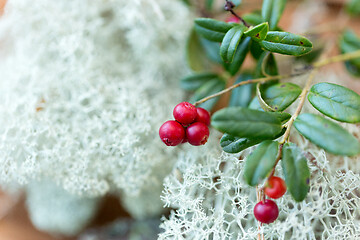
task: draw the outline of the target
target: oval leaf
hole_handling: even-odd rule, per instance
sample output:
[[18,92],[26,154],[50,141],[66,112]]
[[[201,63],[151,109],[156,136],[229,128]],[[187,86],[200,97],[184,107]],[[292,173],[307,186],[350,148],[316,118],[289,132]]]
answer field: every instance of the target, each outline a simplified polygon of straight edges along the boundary
[[264,20],[269,22],[270,29],[272,30],[276,29],[278,23],[285,7],[286,1],[287,0],[265,0],[263,1],[262,10],[262,16]]
[[260,183],[260,181],[266,178],[270,173],[275,165],[279,146],[278,142],[273,141],[269,140],[266,140],[259,145],[246,159],[245,164],[244,177],[246,181],[250,186],[254,186]]
[[360,144],[358,140],[352,135],[343,128],[337,124],[329,120],[317,115],[307,113],[299,115],[295,120],[294,123],[295,128],[305,137],[318,146],[333,154],[340,155],[352,156],[356,155],[360,153]]
[[235,53],[232,63],[228,64],[225,63],[225,68],[233,77],[238,72],[249,50],[251,39],[250,37],[246,37],[245,39],[241,41]]
[[213,115],[212,120],[212,126],[222,132],[231,134],[235,136],[256,139],[261,139],[272,138],[279,134],[282,130],[281,121],[273,115],[269,113],[240,107],[229,107],[220,110]]
[[282,156],[282,167],[285,178],[287,189],[293,197],[295,201],[299,202],[304,200],[308,192],[309,188],[310,171],[307,164],[307,160],[302,151],[298,148],[296,144],[291,143],[287,143],[283,145]]
[[247,148],[255,145],[263,141],[262,139],[254,139],[244,138],[233,136],[229,134],[225,133],[222,137],[220,141],[220,145],[225,152],[230,153],[237,153]]
[[339,85],[328,83],[320,83],[313,86],[310,90],[308,97],[309,102],[318,110],[322,113],[336,120],[343,122],[356,123],[360,123],[360,95],[349,89]]
[[288,107],[297,99],[301,92],[302,91],[300,87],[295,84],[291,83],[279,83],[268,87],[263,91],[261,91],[261,96],[264,101],[268,106],[275,111],[282,111],[286,109]]
[[[198,89],[195,92],[193,96],[190,101],[195,102],[203,98],[223,90],[225,87],[225,81],[219,78],[216,78],[209,81],[208,81],[204,84]],[[215,104],[216,104],[219,99],[219,96],[215,98],[211,99],[199,105],[198,107],[201,107],[209,111],[210,111]]]
[[226,32],[232,28],[234,24],[224,22],[216,20],[209,18],[198,18],[194,20],[195,24],[195,29],[198,34],[207,39],[212,41],[221,42],[225,36]]
[[269,26],[267,22],[266,22],[250,28],[245,32],[243,33],[247,36],[251,37],[253,40],[258,41],[264,40],[266,36],[268,31],[269,31]]
[[218,78],[218,75],[213,73],[199,73],[201,74],[197,74],[186,77],[182,79],[181,78],[180,84],[181,88],[182,88],[189,91],[193,91],[197,89],[207,82],[213,79]]
[[312,50],[312,44],[309,40],[302,36],[286,32],[280,32],[270,31],[264,40],[259,42],[262,47],[270,52],[274,52],[283,54],[288,55],[299,56],[307,53]]
[[[247,107],[249,104],[252,98],[252,92],[253,84],[245,84],[247,85],[240,86],[232,90],[229,102],[229,106],[234,106]],[[247,73],[243,73],[245,74],[240,74],[235,83],[235,84],[248,80],[252,79],[252,75]]]
[[220,56],[222,57],[223,61],[227,63],[231,63],[233,61],[234,55],[239,44],[245,28],[243,25],[236,25],[228,31],[225,35],[221,44],[220,51]]

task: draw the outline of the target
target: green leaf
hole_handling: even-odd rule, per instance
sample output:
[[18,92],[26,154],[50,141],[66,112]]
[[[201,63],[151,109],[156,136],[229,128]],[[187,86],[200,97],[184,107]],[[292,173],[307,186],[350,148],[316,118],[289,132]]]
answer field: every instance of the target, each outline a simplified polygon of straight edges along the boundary
[[181,79],[180,84],[181,88],[182,88],[189,91],[193,91],[197,89],[207,82],[215,78],[218,78],[218,75],[214,73],[198,73],[200,74],[191,75]]
[[265,21],[261,15],[261,13],[257,11],[254,12],[246,14],[243,15],[243,19],[249,24],[253,25],[257,25],[262,23],[265,22]]
[[274,116],[283,124],[287,122],[291,117],[292,116],[288,113],[284,112],[270,112],[268,113]]
[[223,62],[219,54],[220,48],[220,47],[219,43],[210,41],[204,38],[200,37],[199,36],[199,40],[203,48],[208,59],[215,63],[222,64]]
[[268,31],[269,31],[269,26],[267,22],[263,23],[262,23],[253,27],[251,27],[246,31],[243,33],[247,36],[252,37],[253,40],[258,41],[264,40],[266,36]]
[[[223,150],[224,151],[228,153],[237,153],[261,142],[265,140],[263,139],[256,139],[242,138],[230,135],[230,134],[225,133],[222,137],[220,141],[220,144]],[[284,127],[281,132],[276,136],[272,138],[267,139],[270,140],[276,139],[280,137],[285,133],[286,129]]]
[[273,30],[276,28],[279,21],[284,10],[286,4],[286,0],[265,0],[263,1],[262,10],[262,16],[265,21],[269,22],[270,29]]
[[[263,52],[258,61],[255,71],[255,76],[256,78],[265,77],[264,72],[267,75],[275,76],[278,75],[278,69],[277,64],[275,58],[273,54],[268,52]],[[275,81],[271,81],[271,85],[278,82],[277,80],[273,80]]]
[[258,101],[262,109],[267,112],[275,112],[276,110],[274,109],[265,102],[261,95],[261,91],[260,89],[261,83],[257,83],[256,88],[256,95],[258,99]]
[[234,55],[239,44],[244,31],[246,27],[242,25],[237,25],[233,27],[225,34],[225,35],[221,44],[220,51],[220,56],[222,57],[223,61],[227,63],[231,63],[233,61]]
[[302,114],[295,119],[294,124],[295,128],[305,137],[313,143],[329,152],[338,155],[353,156],[360,153],[360,144],[358,140],[352,135],[343,128],[337,124],[329,120],[317,115],[313,114],[305,113],[307,114]]
[[231,29],[234,25],[234,24],[224,22],[216,20],[209,18],[198,18],[196,19],[195,20],[195,29],[198,34],[207,39],[211,41],[220,42],[222,41],[227,31]]
[[205,53],[199,38],[197,34],[194,29],[191,32],[187,41],[186,50],[186,56],[187,62],[189,66],[192,70],[197,72],[202,71],[206,71],[210,66],[210,61],[205,57]]
[[260,41],[260,45],[265,49],[269,51],[283,54],[288,55],[299,56],[307,53],[312,50],[312,43],[306,38],[302,36],[286,32],[279,32],[271,31],[267,33],[266,40]]
[[255,145],[263,141],[262,139],[251,139],[238,137],[230,135],[225,133],[222,137],[220,141],[220,144],[223,150],[228,153],[237,153],[247,148]]
[[301,92],[302,91],[300,87],[295,84],[291,83],[280,83],[270,86],[263,91],[261,91],[261,95],[266,104],[276,111],[282,111],[286,109],[288,107],[297,99]]
[[235,53],[233,61],[229,64],[225,63],[224,65],[226,70],[233,76],[238,72],[241,66],[244,61],[247,54],[249,50],[251,39],[250,37],[245,37],[240,43]]
[[[340,49],[342,53],[348,53],[353,52],[360,49],[360,38],[358,38],[354,32],[350,30],[348,30],[343,33],[339,43],[340,45]],[[349,61],[345,61],[345,65],[349,72],[354,75],[356,76],[360,76],[360,58],[356,58]]]
[[282,167],[285,178],[287,189],[293,197],[295,201],[299,202],[304,200],[309,190],[310,172],[307,164],[307,160],[302,151],[298,148],[296,144],[292,143],[285,143],[283,147],[282,154]]
[[348,3],[346,7],[347,12],[351,15],[359,15],[360,13],[360,1],[358,0],[352,0],[348,1]]
[[[193,96],[190,101],[195,102],[203,98],[223,90],[225,87],[225,81],[219,78],[216,78],[209,81],[208,81],[204,84],[198,89],[195,92]],[[218,101],[220,97],[216,97],[216,98],[211,99],[199,105],[198,107],[201,107],[209,111],[211,110]]]
[[263,51],[259,43],[255,41],[252,40],[250,46],[250,50],[251,54],[255,60],[258,60],[261,56],[263,54],[264,50]]
[[252,109],[260,111],[264,111],[260,104],[258,99],[256,95],[251,101],[248,107],[250,109]]
[[[231,91],[231,94],[229,102],[229,106],[236,106],[247,107],[249,104],[252,98],[252,92],[253,84],[247,84],[236,88]],[[234,84],[235,84],[252,79],[252,75],[248,73],[242,73],[244,74],[240,74]]]
[[341,122],[356,123],[360,123],[360,95],[349,89],[339,85],[328,83],[320,83],[313,86],[310,90],[308,97],[309,102],[318,110],[325,115]]
[[245,162],[244,177],[246,181],[250,186],[254,186],[260,183],[260,181],[266,178],[270,174],[272,170],[275,165],[278,152],[279,146],[278,142],[267,140],[263,142],[247,157]]
[[259,111],[246,108],[238,107],[229,107],[220,110],[213,115],[212,120],[212,126],[222,132],[231,134],[235,136],[255,139],[257,138],[261,139],[272,138],[279,134],[282,130],[281,121],[273,115],[266,112]]

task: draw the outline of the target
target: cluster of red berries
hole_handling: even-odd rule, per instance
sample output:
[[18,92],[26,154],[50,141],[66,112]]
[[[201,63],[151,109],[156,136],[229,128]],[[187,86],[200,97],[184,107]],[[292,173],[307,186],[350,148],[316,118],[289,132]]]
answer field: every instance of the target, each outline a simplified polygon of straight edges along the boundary
[[193,105],[187,102],[182,102],[175,106],[173,113],[175,120],[171,120],[167,121],[160,127],[159,132],[160,137],[163,142],[168,146],[175,146],[181,143],[189,142],[192,145],[198,146],[206,143],[209,136],[210,115],[208,111],[202,108],[197,108]]
[[[254,208],[254,214],[256,219],[262,223],[264,223],[268,224],[274,222],[277,218],[279,214],[279,210],[277,204],[273,201],[269,199],[265,199],[265,200],[257,203]],[[275,176],[271,176],[273,177],[270,177],[264,190],[266,195],[271,198],[276,199],[280,198],[281,197],[285,194],[286,190],[286,185],[283,179],[280,178]]]

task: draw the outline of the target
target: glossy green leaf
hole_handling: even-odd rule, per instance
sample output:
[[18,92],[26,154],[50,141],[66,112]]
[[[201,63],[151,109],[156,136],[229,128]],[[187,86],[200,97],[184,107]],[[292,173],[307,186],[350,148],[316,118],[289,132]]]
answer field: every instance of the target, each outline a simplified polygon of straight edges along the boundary
[[260,181],[266,178],[271,172],[276,163],[276,159],[278,154],[279,146],[278,142],[267,140],[263,142],[247,157],[245,162],[244,177],[246,181],[250,186],[254,186],[260,183]]
[[258,41],[264,40],[266,36],[268,31],[269,31],[269,26],[267,22],[265,22],[250,28],[246,31],[243,33],[247,36],[251,37],[253,40]]
[[[236,88],[231,91],[231,94],[229,102],[229,106],[236,106],[247,107],[249,104],[252,98],[252,92],[253,84],[247,84]],[[252,75],[247,73],[243,73],[245,74],[240,74],[236,81],[235,80],[235,84],[252,79]]]
[[230,135],[225,133],[222,137],[220,141],[220,145],[225,152],[230,153],[237,153],[247,148],[255,145],[263,141],[263,139],[251,139],[238,137]]
[[354,156],[360,153],[360,144],[358,140],[352,135],[339,125],[329,120],[317,115],[313,114],[305,113],[307,114],[302,114],[297,117],[294,122],[294,126],[302,135],[315,144],[320,147],[331,153],[338,155]]
[[220,42],[222,41],[227,31],[231,29],[234,25],[235,24],[224,22],[209,18],[198,18],[194,20],[195,24],[195,29],[198,34],[203,37],[211,41]]
[[284,112],[270,112],[268,113],[274,116],[283,124],[287,122],[291,117],[291,114]]
[[[225,87],[225,81],[219,78],[216,78],[209,81],[208,81],[204,84],[198,89],[195,92],[193,96],[190,101],[195,102],[203,98],[223,90]],[[218,102],[219,98],[220,97],[216,97],[216,98],[211,99],[199,105],[199,107],[201,107],[209,111],[213,108],[214,105]]]
[[251,39],[250,37],[245,37],[240,43],[235,53],[232,63],[228,64],[225,63],[225,68],[232,76],[236,75],[245,59],[246,56],[249,50]]
[[265,49],[269,51],[287,55],[299,56],[307,53],[312,50],[312,43],[306,38],[302,36],[286,32],[281,32],[269,31],[266,36],[266,38],[262,41],[260,41],[260,45]]
[[189,91],[193,91],[199,88],[204,84],[209,81],[213,79],[218,78],[218,75],[214,73],[198,73],[200,74],[196,74],[188,76],[182,79],[181,78],[180,84],[181,88],[182,88]]
[[328,83],[320,83],[312,86],[308,95],[308,100],[313,106],[315,108],[325,115],[342,122],[355,123],[360,123],[360,95],[349,89],[339,85]]
[[295,84],[291,83],[278,83],[271,86],[270,86],[263,91],[261,91],[261,95],[266,104],[271,107],[274,111],[282,111],[286,109],[288,107],[297,99],[301,92],[302,91],[300,87]]
[[262,11],[262,16],[265,21],[269,22],[269,26],[271,30],[274,30],[276,28],[279,21],[284,10],[286,4],[286,0],[263,0]]
[[[220,140],[220,144],[223,150],[224,151],[228,153],[237,153],[261,142],[265,140],[263,139],[256,139],[242,138],[230,135],[230,134],[225,133]],[[286,129],[284,127],[281,132],[276,136],[272,138],[267,139],[270,140],[276,139],[280,137],[284,134]]]
[[246,108],[238,107],[229,107],[220,110],[215,113],[212,118],[212,126],[220,131],[224,133],[228,133],[235,136],[255,139],[256,138],[266,139],[267,138],[272,138],[279,134],[282,130],[281,123],[277,117],[266,112],[259,111]]
[[291,194],[295,201],[299,202],[304,200],[309,190],[310,172],[307,164],[307,160],[303,153],[301,149],[297,147],[297,145],[293,143],[285,143],[283,147],[282,154],[282,158],[281,162],[287,188],[288,192]]
[[[348,53],[353,52],[360,49],[360,38],[356,36],[356,35],[352,30],[348,30],[343,33],[339,43],[340,45],[340,49],[342,53]],[[360,58],[356,58],[349,61],[346,61],[345,64],[346,67],[350,73],[356,76],[360,76]]]
[[221,44],[220,51],[220,56],[222,57],[223,61],[227,63],[231,63],[233,61],[234,55],[239,44],[244,31],[246,27],[242,25],[237,25],[233,27],[225,34],[225,35]]

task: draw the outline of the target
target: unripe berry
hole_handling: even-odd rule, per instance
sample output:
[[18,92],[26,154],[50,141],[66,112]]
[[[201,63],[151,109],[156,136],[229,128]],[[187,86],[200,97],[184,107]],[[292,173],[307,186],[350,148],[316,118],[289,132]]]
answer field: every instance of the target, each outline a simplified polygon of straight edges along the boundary
[[257,203],[254,208],[254,214],[256,219],[262,223],[266,223],[267,224],[274,222],[277,218],[279,214],[278,206],[277,206],[275,202],[269,199],[266,199],[263,203],[263,201]]
[[197,116],[195,120],[195,122],[201,122],[208,126],[210,125],[210,115],[208,111],[202,108],[196,108],[197,112]]
[[160,128],[159,131],[159,135],[162,141],[168,146],[175,146],[181,143],[183,140],[185,136],[185,131],[182,125],[179,123],[173,120],[168,120],[170,121],[166,121]]
[[209,136],[209,130],[207,126],[203,123],[199,122],[196,122],[187,127],[186,132],[186,136],[189,143],[196,146],[203,145],[206,143]]
[[197,111],[195,106],[187,102],[182,102],[175,106],[174,110],[173,111],[173,115],[175,119],[175,120],[184,125],[186,125],[190,124],[194,122],[197,115]]
[[270,178],[269,179],[267,185],[264,190],[266,195],[271,198],[276,199],[280,198],[281,197],[285,194],[286,190],[286,185],[284,180],[279,177],[273,176]]

